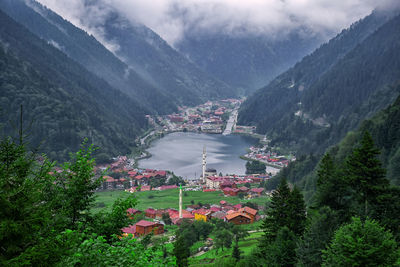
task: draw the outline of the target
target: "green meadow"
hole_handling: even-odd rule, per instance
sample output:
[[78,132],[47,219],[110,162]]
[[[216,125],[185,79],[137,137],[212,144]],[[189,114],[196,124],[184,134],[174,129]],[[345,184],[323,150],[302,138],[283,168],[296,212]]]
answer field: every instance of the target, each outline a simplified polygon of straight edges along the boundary
[[[189,258],[189,266],[202,266],[213,263],[216,258],[230,258],[232,254],[232,248],[224,248],[224,251],[220,250],[212,249],[199,256]],[[241,256],[249,255],[253,249],[258,245],[258,239],[262,236],[263,232],[256,232],[249,235],[249,236],[242,240],[238,244],[241,252]],[[232,246],[233,248],[234,243],[233,241]]]
[[[179,209],[179,189],[169,189],[171,190],[157,191],[152,191],[138,192],[134,193],[138,200],[138,203],[135,209],[143,210],[151,207],[156,209],[165,208],[172,208]],[[248,200],[243,200],[236,196],[225,197],[221,191],[208,192],[196,191],[183,191],[183,204],[184,208],[189,205],[201,203],[204,204],[218,204],[222,199],[232,204],[244,203],[250,201],[264,206],[270,198],[265,196]],[[114,191],[96,192],[96,204],[92,211],[97,212],[103,209],[110,210],[114,202],[117,198],[126,196],[129,193],[119,190]]]

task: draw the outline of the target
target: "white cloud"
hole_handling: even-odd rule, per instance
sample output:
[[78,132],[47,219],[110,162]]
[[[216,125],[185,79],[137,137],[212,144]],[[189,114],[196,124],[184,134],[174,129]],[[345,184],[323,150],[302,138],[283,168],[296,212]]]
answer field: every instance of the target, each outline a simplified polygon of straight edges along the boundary
[[249,34],[266,35],[273,37],[284,36],[284,33],[297,30],[306,30],[311,33],[324,35],[339,31],[348,26],[353,22],[367,15],[375,8],[384,8],[400,1],[396,0],[343,0],[338,1],[326,0],[184,0],[102,0],[95,1],[90,0],[91,5],[83,4],[84,0],[38,0],[43,4],[55,11],[78,26],[82,27],[96,36],[102,38],[101,24],[107,14],[112,10],[119,12],[130,20],[145,24],[161,36],[171,44],[178,42],[188,33],[195,32],[210,32],[223,33],[231,35]]

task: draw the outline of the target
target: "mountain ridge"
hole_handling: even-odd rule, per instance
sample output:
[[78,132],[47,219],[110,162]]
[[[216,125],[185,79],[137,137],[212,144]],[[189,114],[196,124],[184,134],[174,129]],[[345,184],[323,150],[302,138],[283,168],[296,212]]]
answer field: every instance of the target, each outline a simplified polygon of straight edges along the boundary
[[[397,74],[387,69],[391,66],[397,71],[396,65],[399,60],[394,48],[385,36],[383,25],[390,29],[394,39],[400,38],[396,28],[388,24],[388,20],[397,21],[392,15],[374,13],[355,24],[322,46],[286,72],[279,76],[266,87],[259,90],[244,102],[239,114],[239,123],[256,125],[258,132],[269,136],[275,145],[290,147],[299,153],[322,153],[329,145],[333,145],[343,137],[346,132],[357,127],[358,123],[378,110],[366,103],[372,102],[379,103],[372,98],[381,90],[391,95],[378,97],[382,102],[378,106],[383,108],[392,103],[397,96],[398,93],[385,89],[396,82]],[[374,75],[385,75],[387,76],[366,89],[362,85],[375,79],[364,74],[362,65],[367,59],[369,68],[375,70]],[[324,108],[317,96],[324,97],[326,106],[336,105],[333,109],[339,112],[333,117],[328,113],[316,113],[317,107]],[[382,47],[390,51],[378,62],[374,62],[374,56],[379,57]],[[354,105],[343,103],[337,100],[346,97],[358,102]],[[341,89],[340,84],[345,81],[352,89],[351,94]],[[387,67],[383,67],[389,57],[392,64]],[[358,113],[356,109],[364,109],[365,114]],[[357,62],[348,68],[352,60]],[[366,49],[359,51],[358,45]],[[386,40],[382,45],[379,40]],[[373,54],[367,49],[373,49]],[[325,90],[329,85],[331,90]],[[375,63],[379,63],[379,69]],[[335,131],[339,134],[331,134]],[[360,79],[361,76],[367,80]]]
[[2,111],[1,118],[1,124],[4,135],[14,135],[14,131],[9,122],[15,122],[21,105],[25,111],[23,115],[26,122],[33,122],[27,141],[34,147],[39,147],[41,152],[46,152],[52,159],[63,160],[68,159],[68,153],[76,150],[84,138],[89,138],[90,142],[101,147],[98,153],[104,158],[124,154],[128,154],[135,145],[135,138],[147,128],[147,122],[144,116],[147,112],[145,108],[120,91],[113,88],[103,80],[91,73],[57,49],[43,40],[38,38],[25,28],[10,18],[0,10],[0,18],[1,22],[0,31],[1,42],[0,57],[1,62],[0,67],[0,95]]

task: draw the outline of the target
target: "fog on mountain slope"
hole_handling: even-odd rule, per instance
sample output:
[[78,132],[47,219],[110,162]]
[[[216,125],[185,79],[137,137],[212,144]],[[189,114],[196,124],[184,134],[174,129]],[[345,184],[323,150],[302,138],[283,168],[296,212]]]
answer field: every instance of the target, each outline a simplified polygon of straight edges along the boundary
[[394,14],[376,12],[345,30],[335,38],[322,46],[286,72],[277,77],[267,86],[259,90],[243,104],[239,116],[239,123],[257,125],[257,131],[272,138],[274,144],[282,145],[300,153],[315,152],[323,152],[329,145],[333,145],[349,131],[355,128],[362,120],[371,116],[376,112],[390,104],[397,96],[397,92],[389,87],[397,82],[400,76],[398,45],[399,33],[399,18],[396,17],[387,22]]

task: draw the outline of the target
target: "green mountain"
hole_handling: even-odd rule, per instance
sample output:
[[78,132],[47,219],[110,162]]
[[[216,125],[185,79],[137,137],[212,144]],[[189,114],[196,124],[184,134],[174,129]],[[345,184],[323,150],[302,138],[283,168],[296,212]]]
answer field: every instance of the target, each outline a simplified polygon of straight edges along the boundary
[[349,131],[358,127],[360,122],[386,107],[395,100],[399,92],[391,86],[399,82],[400,72],[400,56],[398,52],[400,48],[400,17],[389,13],[374,12],[373,14],[356,23],[322,46],[286,72],[280,75],[267,86],[259,90],[244,103],[239,114],[239,124],[247,124],[256,125],[258,133],[267,134],[272,140],[272,144],[288,148],[295,151],[299,154],[314,153],[323,153],[328,146],[336,144]]
[[[169,95],[181,105],[194,105],[202,103],[207,100],[232,97],[237,96],[237,90],[212,76],[213,72],[207,72],[201,69],[172,47],[158,35],[150,29],[143,25],[130,22],[119,14],[111,11],[103,23],[104,35],[106,40],[116,43],[120,48],[114,52],[117,56],[148,80],[152,84],[168,95]],[[98,5],[97,1],[93,1],[91,4]]]
[[9,135],[16,136],[16,130],[11,126],[19,127],[19,108],[23,105],[24,128],[28,136],[26,140],[33,148],[37,148],[42,152],[46,152],[52,159],[63,160],[67,158],[69,152],[76,150],[85,137],[89,138],[89,142],[102,148],[97,153],[109,156],[129,153],[131,148],[135,145],[134,140],[147,126],[147,122],[144,116],[148,111],[135,101],[120,91],[115,89],[74,61],[52,45],[34,35],[25,28],[0,11],[0,123],[2,135]]
[[277,39],[266,36],[254,36],[250,35],[238,36],[231,36],[219,33],[218,34],[202,33],[195,32],[186,34],[184,39],[177,44],[177,49],[203,69],[207,71],[233,87],[241,88],[242,92],[247,95],[262,87],[320,45],[323,41],[312,34],[304,35],[292,34]]
[[[374,140],[375,145],[380,149],[381,153],[379,157],[384,167],[387,171],[385,176],[395,185],[400,185],[400,96],[389,107],[379,112],[371,118],[362,122],[357,130],[348,132],[344,138],[334,146],[330,147],[326,152],[329,153],[337,165],[341,166],[361,139],[362,135],[366,131],[370,132]],[[291,182],[296,184],[303,188],[305,192],[306,199],[311,199],[315,191],[317,178],[316,174],[318,167],[319,157],[312,155],[302,156],[297,160],[289,165],[288,167],[283,169],[281,173],[274,178],[268,186],[270,189],[274,188],[282,177],[286,178]],[[400,92],[400,84],[394,90]]]
[[24,1],[22,0],[4,0],[0,2],[0,9],[37,36],[55,47],[83,66],[89,71],[102,78],[115,88],[120,90],[146,106],[149,112],[170,113],[177,110],[176,105],[180,103],[175,100],[172,96],[163,92],[155,86],[151,84],[134,71],[132,67],[124,63],[92,36],[80,29],[76,27],[55,13],[33,0]]
[[[178,105],[196,105],[211,99],[233,97],[237,96],[236,90],[202,70],[169,45],[155,33],[143,25],[132,23],[115,12],[109,11],[101,25],[95,25],[103,30],[103,41],[117,44],[118,49],[112,53],[108,50],[92,36],[68,22],[52,11],[33,0],[5,0],[0,3],[1,9],[32,32],[56,47],[90,71],[107,81],[111,85],[136,99],[150,110],[160,114],[166,114],[176,111]],[[102,3],[97,1],[87,1],[83,4],[88,8],[95,5],[98,9],[102,9]],[[82,24],[86,24],[85,17],[81,17]]]

